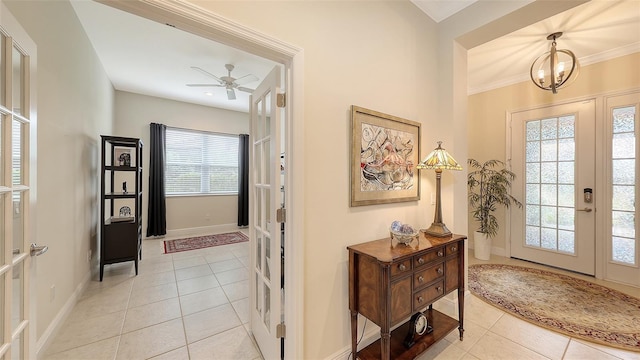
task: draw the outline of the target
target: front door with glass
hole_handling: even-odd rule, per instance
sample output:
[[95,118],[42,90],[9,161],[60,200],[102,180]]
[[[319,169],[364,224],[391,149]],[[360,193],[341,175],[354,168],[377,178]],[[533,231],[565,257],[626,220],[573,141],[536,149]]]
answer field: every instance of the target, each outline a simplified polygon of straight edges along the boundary
[[595,197],[593,193],[595,186],[595,101],[585,101],[514,113],[511,120],[511,158],[512,170],[518,176],[512,188],[514,197],[523,200],[523,209],[511,208],[511,257],[523,259],[591,275],[595,274]]

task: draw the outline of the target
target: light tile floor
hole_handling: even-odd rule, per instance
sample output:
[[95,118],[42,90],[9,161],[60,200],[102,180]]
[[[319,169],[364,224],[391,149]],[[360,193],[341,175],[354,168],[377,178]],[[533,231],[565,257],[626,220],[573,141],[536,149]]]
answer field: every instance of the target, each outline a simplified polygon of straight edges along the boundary
[[91,280],[81,298],[46,351],[45,359],[86,360],[111,359],[169,359],[173,360],[200,359],[262,359],[260,352],[248,332],[249,318],[248,283],[249,243],[233,244],[172,254],[163,254],[163,240],[143,240],[143,259],[139,264],[139,275],[135,276],[133,261],[106,266],[103,282],[99,282],[97,278]]
[[[167,255],[162,252],[162,240],[144,240],[143,245],[143,259],[140,263],[140,275],[134,277],[133,262],[107,266],[103,283],[93,279],[47,351],[45,359],[90,360],[109,359],[156,359],[160,360],[215,359],[235,360],[261,359],[260,353],[248,333],[248,279],[249,243],[234,244]],[[468,295],[465,304],[465,338],[460,342],[456,330],[417,359],[440,359],[485,360],[556,359],[596,360],[621,359],[640,360],[640,353],[625,351],[572,338],[532,325],[487,304],[473,295]],[[476,260],[470,250],[469,263],[503,263],[534,267],[542,267],[536,264],[495,256],[489,261]],[[640,297],[639,289],[576,275],[635,296]],[[548,268],[552,271],[565,272]]]
[[[453,331],[444,339],[419,357],[418,360],[438,359],[489,360],[499,359],[510,360],[539,359],[612,360],[621,359],[640,360],[640,352],[630,352],[573,338],[539,327],[508,314],[486,303],[473,295],[468,295],[465,299],[465,329],[463,342],[459,340],[458,331]],[[501,257],[492,256],[490,261],[477,260],[473,256],[473,250],[469,250],[469,264],[486,263],[497,263],[539,268],[574,276],[616,289],[636,297],[640,297],[640,289],[595,279],[591,277],[576,274],[523,261]],[[457,314],[449,313],[450,316],[457,318]],[[444,312],[449,312],[445,309],[438,309]]]

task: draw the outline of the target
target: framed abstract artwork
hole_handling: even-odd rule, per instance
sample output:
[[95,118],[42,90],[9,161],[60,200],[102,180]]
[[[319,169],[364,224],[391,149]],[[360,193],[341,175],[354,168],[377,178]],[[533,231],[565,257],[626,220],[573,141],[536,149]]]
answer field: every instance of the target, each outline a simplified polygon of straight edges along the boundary
[[420,146],[420,123],[352,105],[351,112],[352,131],[351,148],[351,170],[350,174],[351,190],[351,207],[360,206],[420,200],[420,188],[419,175],[416,166],[419,162]]

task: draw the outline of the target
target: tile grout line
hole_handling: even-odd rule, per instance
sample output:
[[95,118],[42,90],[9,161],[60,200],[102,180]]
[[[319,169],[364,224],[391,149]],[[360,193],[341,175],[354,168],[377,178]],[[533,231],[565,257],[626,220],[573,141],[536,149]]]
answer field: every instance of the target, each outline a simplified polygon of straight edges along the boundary
[[[178,286],[178,282],[177,277],[175,273],[175,265],[174,267],[174,278],[176,286],[176,289],[178,297],[178,301],[180,312],[180,317],[182,325],[182,329],[188,358],[191,359],[191,356],[189,347],[189,343],[186,332],[186,328],[185,324],[184,317],[185,316],[182,308],[182,297],[180,294]],[[172,264],[174,260],[175,260],[172,255]],[[174,350],[170,350],[172,351],[176,350],[175,348]]]

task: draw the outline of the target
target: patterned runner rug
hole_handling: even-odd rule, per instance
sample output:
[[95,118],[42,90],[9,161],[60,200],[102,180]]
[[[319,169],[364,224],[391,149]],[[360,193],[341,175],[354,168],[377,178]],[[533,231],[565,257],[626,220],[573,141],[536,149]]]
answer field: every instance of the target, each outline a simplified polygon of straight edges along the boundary
[[210,247],[235,243],[244,242],[249,240],[247,236],[241,232],[230,232],[232,233],[227,233],[180,239],[164,241],[164,251],[166,254]]
[[569,336],[624,349],[640,352],[640,299],[625,294],[590,282],[571,277],[542,270],[507,265],[489,264],[469,265],[469,287],[471,292],[487,302],[511,314],[535,324],[564,334]]

